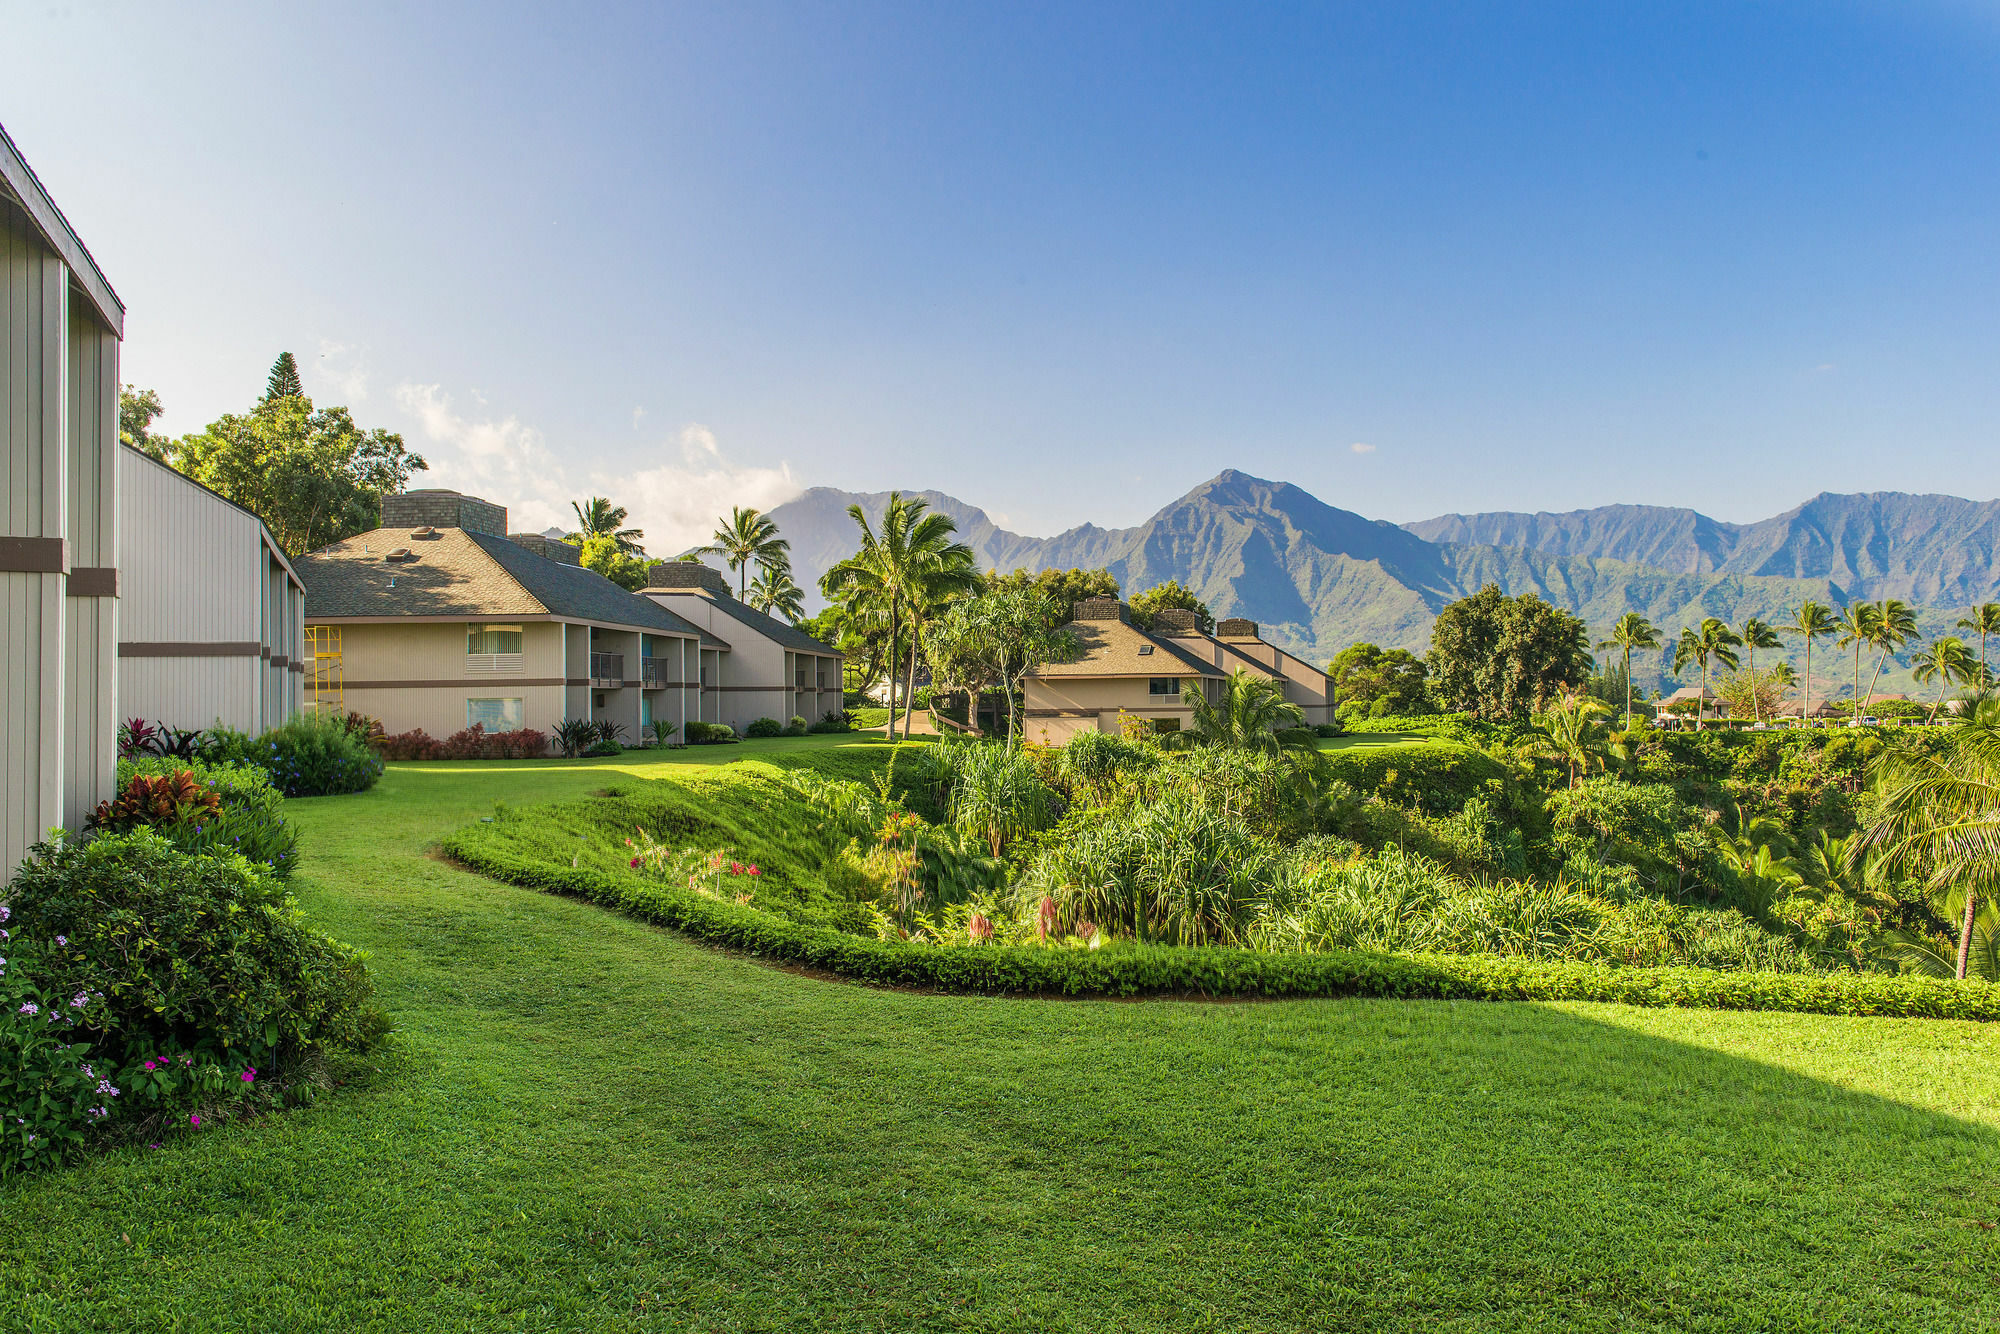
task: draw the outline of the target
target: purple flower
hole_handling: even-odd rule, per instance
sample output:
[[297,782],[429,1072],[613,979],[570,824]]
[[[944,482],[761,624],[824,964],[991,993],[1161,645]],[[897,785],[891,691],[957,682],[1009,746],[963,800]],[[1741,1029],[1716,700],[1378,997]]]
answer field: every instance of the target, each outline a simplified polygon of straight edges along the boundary
[[254,1082],[256,1072],[254,1067],[245,1070],[241,1076],[242,1082],[249,1083]]
[[66,946],[67,941],[65,936],[58,935],[56,938],[56,943],[60,946]]
[[18,1013],[20,1013],[32,1016],[39,1013],[39,1008],[34,1002],[24,1002],[19,1008]]

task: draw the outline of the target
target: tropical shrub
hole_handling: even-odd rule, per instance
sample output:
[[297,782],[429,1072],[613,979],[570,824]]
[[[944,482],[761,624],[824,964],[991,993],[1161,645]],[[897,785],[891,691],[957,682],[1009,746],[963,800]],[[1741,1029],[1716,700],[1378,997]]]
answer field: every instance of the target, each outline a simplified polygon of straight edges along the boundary
[[761,717],[748,724],[744,734],[747,739],[761,739],[779,736],[784,728],[775,718]]
[[[264,769],[249,764],[215,764],[148,758],[119,761],[120,799],[102,804],[90,819],[90,828],[118,832],[142,825],[150,827],[185,852],[211,854],[234,853],[280,877],[288,878],[298,862],[296,832],[283,813],[283,798]],[[120,805],[143,785],[170,782],[189,785],[205,799],[168,811],[153,810],[142,816]]]
[[1425,745],[1362,747],[1324,752],[1327,773],[1363,794],[1378,795],[1416,806],[1434,815],[1455,810],[1472,797],[1492,794],[1494,785],[1507,779],[1507,770],[1490,756],[1469,746],[1436,741]]
[[797,737],[807,735],[809,730],[808,725],[804,717],[795,715],[791,718],[782,731],[782,735],[790,737]]
[[933,746],[933,752],[959,751],[947,801],[948,817],[955,828],[984,842],[995,859],[1001,856],[1010,842],[1047,827],[1059,815],[1060,799],[1040,780],[1034,760],[1025,754],[991,743],[960,747]]
[[301,714],[259,736],[249,755],[216,758],[253,763],[267,771],[284,796],[318,796],[356,792],[372,787],[382,773],[382,760],[367,744],[365,734],[358,735],[344,718],[329,715]]
[[597,758],[615,756],[623,753],[623,746],[615,740],[600,740],[590,745],[583,753],[584,757]]
[[104,1002],[86,1012],[85,1028],[125,1044],[140,1042],[231,1054],[274,1066],[313,1045],[363,1046],[375,1023],[367,1007],[370,988],[358,953],[305,926],[287,892],[241,857],[189,855],[149,828],[35,845],[8,890],[18,928],[45,945],[38,979],[57,994],[102,994]]
[[1096,949],[1051,949],[1037,945],[935,948],[945,940],[870,939],[655,883],[624,871],[572,865],[502,841],[504,826],[475,824],[446,838],[445,850],[478,870],[514,884],[579,897],[723,946],[884,986],[929,987],[968,993],[1132,996],[1155,994],[1280,997],[1369,996],[1474,1000],[1601,1001],[1640,1005],[2000,1021],[2000,987],[1913,975],[1726,971],[1694,967],[1639,967],[1477,955],[1403,955],[1341,948],[1306,955],[1123,943]]
[[155,726],[142,719],[134,718],[121,725],[118,736],[118,751],[121,758],[148,756],[191,760],[202,750],[205,734],[199,729],[179,729],[164,725]]
[[695,745],[718,744],[730,743],[736,740],[734,730],[725,724],[692,720],[685,724],[683,730],[687,743]]
[[589,719],[574,718],[562,720],[553,730],[553,740],[564,758],[576,758],[600,738],[595,723]]

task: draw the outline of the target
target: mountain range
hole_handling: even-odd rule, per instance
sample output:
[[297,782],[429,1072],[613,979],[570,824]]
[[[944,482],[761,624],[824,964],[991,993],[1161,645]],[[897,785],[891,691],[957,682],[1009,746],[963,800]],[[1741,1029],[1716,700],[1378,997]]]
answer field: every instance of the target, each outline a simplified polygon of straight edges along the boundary
[[[1669,634],[1710,614],[1739,625],[1749,615],[1780,622],[1801,599],[1814,598],[1836,606],[1855,599],[1901,598],[1923,608],[1922,629],[1937,634],[1972,604],[2000,599],[2000,502],[1901,493],[1821,494],[1782,515],[1748,524],[1729,524],[1688,509],[1624,505],[1562,513],[1448,514],[1401,526],[1329,505],[1296,486],[1226,469],[1133,528],[1109,529],[1089,524],[1043,539],[1008,532],[977,507],[936,491],[907,492],[953,518],[984,569],[1107,567],[1129,595],[1171,578],[1190,588],[1218,614],[1259,620],[1267,638],[1317,662],[1358,640],[1421,651],[1439,608],[1492,582],[1511,594],[1532,592],[1583,617],[1598,634],[1627,609],[1641,611]],[[817,578],[858,544],[849,504],[879,522],[889,493],[855,493],[822,486],[770,512],[791,547],[795,576],[818,606]],[[1670,679],[1663,654],[1658,662],[1635,659],[1635,677],[1648,686]],[[1824,640],[1813,657],[1816,687],[1838,671]],[[1892,668],[1883,685],[1908,679]]]

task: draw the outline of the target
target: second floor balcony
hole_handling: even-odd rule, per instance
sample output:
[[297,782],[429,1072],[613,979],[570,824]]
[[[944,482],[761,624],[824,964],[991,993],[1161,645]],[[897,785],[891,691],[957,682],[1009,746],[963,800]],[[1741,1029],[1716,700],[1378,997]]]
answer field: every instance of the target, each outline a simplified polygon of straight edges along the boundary
[[602,653],[594,652],[589,655],[589,673],[591,686],[601,688],[618,687],[624,685],[624,655],[620,653]]

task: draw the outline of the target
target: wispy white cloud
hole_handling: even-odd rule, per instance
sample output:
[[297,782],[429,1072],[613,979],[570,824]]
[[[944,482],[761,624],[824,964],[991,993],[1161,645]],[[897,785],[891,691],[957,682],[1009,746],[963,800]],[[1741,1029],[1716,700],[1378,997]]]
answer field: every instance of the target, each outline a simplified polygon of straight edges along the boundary
[[632,411],[631,422],[633,431],[639,430],[646,411],[643,406],[635,406]]
[[322,337],[318,344],[318,354],[314,364],[304,370],[302,377],[307,383],[309,393],[318,388],[317,398],[352,406],[365,401],[368,393],[369,375],[364,349]]
[[480,419],[455,411],[451,397],[438,385],[405,384],[396,391],[398,404],[417,418],[424,434],[421,447],[432,467],[422,483],[461,490],[509,507],[511,527],[535,532],[552,525],[568,528],[573,521],[570,501],[602,494],[629,508],[629,524],[644,531],[648,552],[667,557],[704,541],[733,504],[770,509],[802,493],[787,463],[774,467],[736,467],[725,457],[711,429],[691,423],[655,449],[664,461],[623,474],[569,466],[549,449],[541,433],[512,415]]
[[1355,442],[1350,445],[1351,452],[1357,455],[1364,455],[1376,452],[1376,447],[1373,443]]

